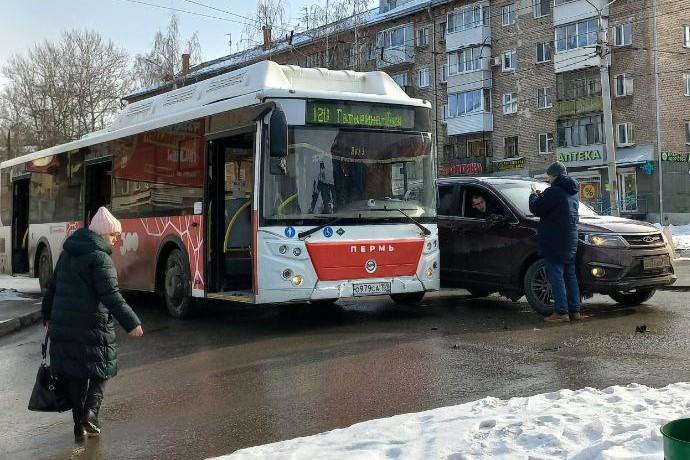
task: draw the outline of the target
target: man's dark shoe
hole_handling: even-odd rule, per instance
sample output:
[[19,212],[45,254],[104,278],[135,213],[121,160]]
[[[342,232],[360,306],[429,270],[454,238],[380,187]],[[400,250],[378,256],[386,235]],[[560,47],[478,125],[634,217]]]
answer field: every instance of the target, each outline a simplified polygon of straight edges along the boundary
[[556,323],[569,322],[570,318],[568,314],[560,314],[556,312],[553,313],[553,314],[544,318],[546,322],[552,323]]
[[84,427],[80,424],[75,424],[74,427],[74,433],[75,441],[76,443],[80,443],[84,441],[86,432],[85,431]]
[[87,434],[92,435],[97,435],[101,433],[100,424],[98,418],[98,408],[88,409],[82,423],[83,427]]
[[571,312],[570,314],[569,312],[569,317],[570,321],[577,321],[581,320],[581,316],[580,312]]

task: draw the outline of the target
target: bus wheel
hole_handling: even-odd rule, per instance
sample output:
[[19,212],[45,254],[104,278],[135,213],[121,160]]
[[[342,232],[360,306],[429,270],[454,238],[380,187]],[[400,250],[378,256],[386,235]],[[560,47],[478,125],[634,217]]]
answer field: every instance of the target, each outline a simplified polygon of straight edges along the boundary
[[422,300],[425,295],[425,291],[420,291],[418,292],[402,294],[391,294],[390,296],[393,301],[397,304],[402,305],[414,305],[418,303]]
[[189,316],[191,308],[191,276],[189,266],[182,252],[178,249],[173,249],[168,255],[165,264],[165,268],[163,276],[163,295],[166,306],[172,317],[179,319],[184,319]]
[[53,267],[51,251],[47,246],[43,246],[41,249],[38,260],[38,274],[39,284],[42,295],[45,295],[52,277],[53,271]]

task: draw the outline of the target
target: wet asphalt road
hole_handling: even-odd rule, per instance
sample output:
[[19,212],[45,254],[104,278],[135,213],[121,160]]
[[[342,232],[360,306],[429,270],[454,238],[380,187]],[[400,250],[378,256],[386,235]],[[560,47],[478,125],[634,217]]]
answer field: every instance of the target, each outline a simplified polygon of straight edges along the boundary
[[[133,458],[196,459],[229,453],[240,448],[308,435],[375,418],[451,405],[491,396],[505,398],[528,395],[565,388],[602,387],[633,382],[656,386],[690,380],[690,292],[660,292],[645,306],[621,309],[603,296],[586,302],[587,318],[579,324],[547,326],[523,303],[516,304],[497,297],[473,299],[459,291],[452,295],[428,296],[419,308],[399,307],[386,299],[343,302],[336,306],[238,307],[207,303],[193,321],[181,322],[170,319],[146,297],[131,302],[144,322],[145,336],[138,340],[120,334],[120,373],[108,386],[102,411],[103,435],[75,448],[70,414],[40,414],[25,410],[39,361],[43,330],[37,325],[0,339],[0,459]],[[648,333],[636,333],[636,326],[646,325]]]

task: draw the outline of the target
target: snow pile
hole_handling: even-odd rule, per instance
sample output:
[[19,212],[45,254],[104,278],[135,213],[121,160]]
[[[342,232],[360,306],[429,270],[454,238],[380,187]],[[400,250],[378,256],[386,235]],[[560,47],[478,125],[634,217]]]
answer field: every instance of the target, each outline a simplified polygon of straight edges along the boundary
[[690,225],[678,226],[674,226],[672,225],[670,226],[673,237],[674,243],[674,247],[678,250],[690,250]]
[[[20,276],[15,276],[0,274],[0,290],[12,290],[27,294],[40,294],[40,286],[37,278],[32,278]],[[0,300],[11,300],[13,299],[0,298]]]
[[662,437],[659,430],[665,422],[690,415],[690,383],[675,383],[659,390],[636,384],[611,387],[600,391],[590,388],[575,391],[565,390],[523,398],[513,398],[506,401],[491,397],[465,404],[359,423],[350,427],[306,437],[240,450],[230,455],[217,458],[226,460],[285,459],[456,459],[593,459],[659,459],[663,457]]
[[24,301],[29,300],[36,300],[22,294],[14,289],[8,289],[0,288],[0,302],[5,301],[16,301],[20,300]]

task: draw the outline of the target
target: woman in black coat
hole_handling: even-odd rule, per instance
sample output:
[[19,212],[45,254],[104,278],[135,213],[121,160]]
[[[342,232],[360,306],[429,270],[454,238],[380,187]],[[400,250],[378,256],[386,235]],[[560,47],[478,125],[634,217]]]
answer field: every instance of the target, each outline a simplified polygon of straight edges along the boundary
[[117,374],[117,345],[113,317],[131,336],[140,337],[143,333],[140,320],[120,294],[117,279],[117,274],[111,258],[111,248],[120,236],[121,224],[106,208],[101,207],[94,216],[88,229],[80,229],[66,240],[42,304],[44,323],[50,330],[50,353],[51,367],[65,384],[72,407],[75,441],[82,441],[86,433],[96,435],[100,433],[98,416],[106,381]]

